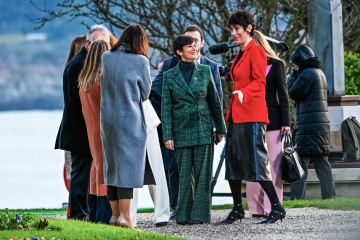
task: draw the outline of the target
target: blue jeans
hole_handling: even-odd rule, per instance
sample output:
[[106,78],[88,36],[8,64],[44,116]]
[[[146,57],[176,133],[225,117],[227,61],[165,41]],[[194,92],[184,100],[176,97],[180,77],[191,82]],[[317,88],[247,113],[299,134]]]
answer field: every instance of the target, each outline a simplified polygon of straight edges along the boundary
[[335,193],[335,186],[333,178],[330,164],[328,160],[328,156],[300,156],[302,166],[305,172],[305,176],[297,182],[290,184],[290,200],[299,199],[305,199],[306,192],[306,188],[308,172],[308,165],[311,160],[314,165],[316,174],[320,181],[321,189],[321,193],[322,199],[335,198],[336,194]]

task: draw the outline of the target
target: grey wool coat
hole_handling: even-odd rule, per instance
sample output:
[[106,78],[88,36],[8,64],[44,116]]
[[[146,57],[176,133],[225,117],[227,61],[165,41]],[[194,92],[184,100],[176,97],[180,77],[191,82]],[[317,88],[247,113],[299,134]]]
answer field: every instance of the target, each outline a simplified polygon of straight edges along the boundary
[[136,54],[125,53],[122,46],[115,51],[104,53],[102,57],[101,90],[100,123],[104,162],[104,173],[105,185],[110,186],[129,188],[140,188],[145,184],[154,184],[155,182],[150,166],[145,159],[146,153],[146,140],[147,132],[142,104],[148,98],[151,88],[150,68],[148,60],[145,56]]

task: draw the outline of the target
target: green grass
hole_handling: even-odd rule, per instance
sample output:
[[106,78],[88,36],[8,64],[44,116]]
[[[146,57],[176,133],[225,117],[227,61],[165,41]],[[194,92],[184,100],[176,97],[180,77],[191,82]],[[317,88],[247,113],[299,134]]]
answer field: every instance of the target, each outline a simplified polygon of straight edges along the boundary
[[285,208],[299,208],[310,207],[314,207],[322,209],[343,210],[360,210],[360,198],[334,198],[336,199],[318,200],[320,199],[310,200],[301,200],[285,201],[283,204]]
[[[337,198],[324,200],[319,199],[311,200],[292,200],[294,201],[289,200],[282,203],[285,208],[297,208],[314,207],[322,209],[345,210],[360,210],[360,198]],[[45,215],[66,214],[68,209],[10,209],[10,212],[17,212],[28,213],[38,215]],[[231,209],[233,205],[229,204],[223,205],[214,205],[210,208],[213,210]],[[154,212],[154,208],[140,208],[136,211],[139,213],[150,213]],[[245,210],[248,210],[247,202],[243,204]]]
[[123,228],[119,227],[102,224],[97,224],[74,220],[57,219],[53,218],[48,219],[50,229],[53,227],[58,230],[45,230],[43,231],[35,230],[21,231],[23,230],[9,231],[0,231],[0,239],[8,240],[13,238],[18,239],[25,238],[37,238],[41,239],[43,238],[47,240],[54,238],[57,239],[77,239],[81,240],[96,239],[132,239],[136,240],[145,239],[157,239],[161,240],[184,239],[181,238],[152,233],[133,230]]

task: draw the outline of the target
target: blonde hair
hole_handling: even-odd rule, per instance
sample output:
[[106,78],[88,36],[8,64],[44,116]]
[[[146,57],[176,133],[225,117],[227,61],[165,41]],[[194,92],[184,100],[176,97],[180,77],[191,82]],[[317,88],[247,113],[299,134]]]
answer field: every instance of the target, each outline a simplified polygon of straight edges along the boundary
[[92,43],[89,51],[86,57],[83,69],[80,74],[79,77],[79,88],[82,90],[86,91],[90,91],[93,81],[98,81],[98,77],[101,71],[101,57],[103,53],[109,50],[109,44],[102,40],[97,40]]
[[118,41],[118,40],[113,34],[111,35],[110,36],[110,47],[113,47]]
[[282,62],[282,59],[281,59],[277,56],[275,52],[271,47],[268,42],[265,38],[263,34],[260,31],[256,30],[255,29],[253,39],[255,40],[257,44],[261,45],[264,49],[267,57],[274,59],[281,60]]
[[66,62],[64,66],[65,68],[69,62],[76,54],[80,52],[81,48],[85,45],[86,41],[86,35],[82,35],[75,37],[72,41],[70,47],[68,57]]

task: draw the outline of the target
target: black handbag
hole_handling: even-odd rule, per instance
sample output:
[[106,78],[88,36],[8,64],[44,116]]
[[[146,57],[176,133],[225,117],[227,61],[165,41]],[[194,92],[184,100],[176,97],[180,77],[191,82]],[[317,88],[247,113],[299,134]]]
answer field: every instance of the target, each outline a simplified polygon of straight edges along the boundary
[[281,160],[281,179],[286,182],[289,183],[293,183],[298,181],[304,177],[305,173],[301,165],[301,163],[300,158],[296,152],[293,147],[291,134],[285,134],[283,140],[284,140],[283,145],[283,152]]

